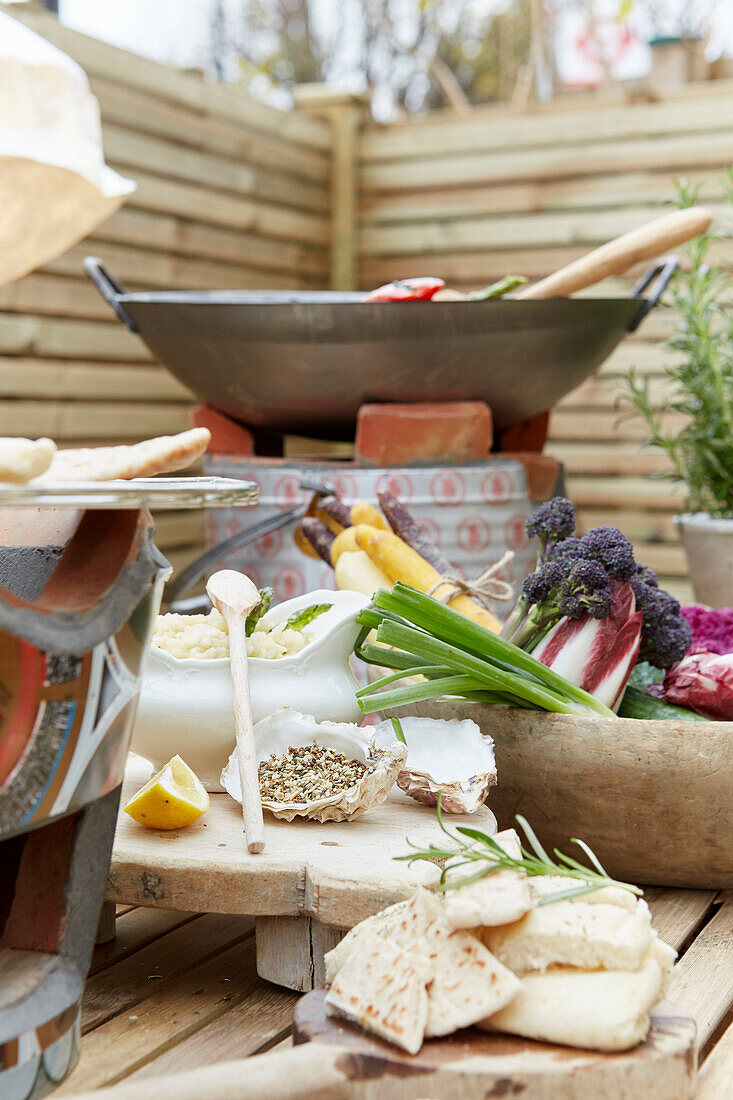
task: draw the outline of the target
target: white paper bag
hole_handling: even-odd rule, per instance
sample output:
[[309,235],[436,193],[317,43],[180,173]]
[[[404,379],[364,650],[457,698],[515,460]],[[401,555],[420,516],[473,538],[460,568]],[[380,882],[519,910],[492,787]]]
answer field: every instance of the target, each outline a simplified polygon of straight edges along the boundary
[[0,13],[0,284],[18,278],[69,248],[113,213],[137,186],[104,164],[99,106],[83,70],[68,56],[9,15]]

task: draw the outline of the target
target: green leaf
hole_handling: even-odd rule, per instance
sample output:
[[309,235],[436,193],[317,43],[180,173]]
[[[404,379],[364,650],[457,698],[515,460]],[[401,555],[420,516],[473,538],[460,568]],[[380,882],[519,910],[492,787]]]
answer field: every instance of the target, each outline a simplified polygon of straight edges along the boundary
[[329,603],[317,604],[305,608],[293,614],[285,623],[285,628],[297,631],[300,631],[313,622],[318,617],[330,609],[333,605]]
[[245,621],[245,632],[246,636],[250,636],[254,631],[259,620],[266,614],[270,607],[273,599],[274,593],[272,587],[265,587],[259,591],[260,600],[250,612]]

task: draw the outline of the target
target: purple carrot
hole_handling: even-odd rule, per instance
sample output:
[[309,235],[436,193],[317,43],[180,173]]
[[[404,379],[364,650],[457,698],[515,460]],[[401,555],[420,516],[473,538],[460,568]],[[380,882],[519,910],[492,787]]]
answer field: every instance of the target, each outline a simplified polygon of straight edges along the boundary
[[379,491],[378,497],[381,508],[393,531],[418,553],[441,574],[446,575],[452,573],[452,566],[442,554],[405,506],[390,491]]
[[333,495],[324,497],[318,502],[317,507],[323,511],[338,524],[345,528],[352,526],[350,510],[337,496]]
[[336,536],[323,522],[313,517],[304,517],[300,524],[301,531],[318,554],[328,565],[332,565],[331,554],[331,546]]

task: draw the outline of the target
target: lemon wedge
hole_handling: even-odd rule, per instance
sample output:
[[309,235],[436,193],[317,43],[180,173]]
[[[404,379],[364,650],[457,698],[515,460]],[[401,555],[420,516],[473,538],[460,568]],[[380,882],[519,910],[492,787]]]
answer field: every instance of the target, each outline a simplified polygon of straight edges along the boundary
[[176,755],[150,780],[142,787],[124,807],[125,812],[142,825],[155,829],[166,830],[182,829],[193,823],[210,808],[210,797],[198,777],[180,756]]

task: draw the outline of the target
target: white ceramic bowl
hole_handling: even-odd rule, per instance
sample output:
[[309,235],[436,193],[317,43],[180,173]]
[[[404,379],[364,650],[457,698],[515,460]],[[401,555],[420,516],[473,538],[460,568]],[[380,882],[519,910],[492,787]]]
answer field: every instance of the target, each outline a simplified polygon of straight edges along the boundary
[[[178,659],[152,645],[141,689],[139,707],[132,737],[132,750],[150,761],[156,771],[178,753],[196,773],[209,791],[222,791],[219,777],[235,744],[233,696],[230,677],[229,658],[203,659],[196,658]],[[356,682],[347,663],[360,629],[355,620],[356,615],[370,601],[354,592],[318,590],[275,606],[260,622],[269,629],[288,619],[294,612],[317,603],[331,603],[331,608],[315,619],[308,629],[312,639],[299,653],[277,659],[249,658],[249,672],[251,701],[254,723],[286,705],[322,720],[354,722],[361,718],[355,696]]]

